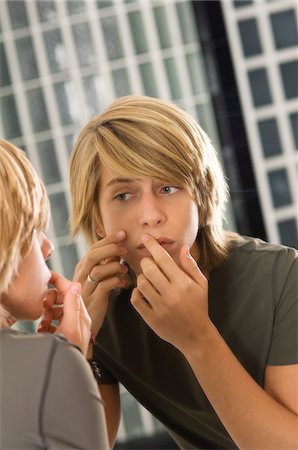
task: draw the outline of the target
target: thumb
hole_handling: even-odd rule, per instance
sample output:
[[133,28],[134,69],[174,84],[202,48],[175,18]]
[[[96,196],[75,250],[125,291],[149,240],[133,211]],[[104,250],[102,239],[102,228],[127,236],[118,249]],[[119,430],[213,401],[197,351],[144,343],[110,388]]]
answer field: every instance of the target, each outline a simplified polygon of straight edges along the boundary
[[203,279],[205,278],[199,267],[198,267],[197,263],[193,257],[191,256],[189,248],[187,245],[184,245],[181,250],[180,253],[180,259],[181,265],[184,271],[196,282],[201,284]]

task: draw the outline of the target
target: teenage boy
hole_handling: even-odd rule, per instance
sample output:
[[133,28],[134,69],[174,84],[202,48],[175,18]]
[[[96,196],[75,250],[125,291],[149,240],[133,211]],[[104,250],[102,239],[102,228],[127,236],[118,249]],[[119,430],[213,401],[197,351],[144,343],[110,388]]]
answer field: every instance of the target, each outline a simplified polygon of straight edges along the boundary
[[293,249],[266,243],[260,240],[225,232],[222,225],[227,190],[223,174],[209,138],[190,116],[176,106],[157,99],[131,96],[118,99],[104,112],[90,121],[79,134],[71,159],[70,177],[73,206],[71,221],[73,234],[82,231],[90,244],[90,250],[77,266],[75,278],[82,284],[82,294],[92,320],[92,333],[96,338],[93,358],[101,371],[100,390],[105,401],[110,441],[114,442],[119,422],[119,381],[141,403],[166,426],[182,448],[225,448],[282,449],[297,448],[298,399],[297,386],[298,368],[297,341],[298,291],[298,253]]

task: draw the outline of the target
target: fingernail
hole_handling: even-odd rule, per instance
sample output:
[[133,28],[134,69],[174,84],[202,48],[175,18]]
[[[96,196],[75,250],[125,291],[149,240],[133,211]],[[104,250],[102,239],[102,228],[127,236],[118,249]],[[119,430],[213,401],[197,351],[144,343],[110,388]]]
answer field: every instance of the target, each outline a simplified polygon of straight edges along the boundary
[[125,231],[121,230],[122,231],[118,231],[116,234],[116,237],[119,239],[121,239],[125,237]]

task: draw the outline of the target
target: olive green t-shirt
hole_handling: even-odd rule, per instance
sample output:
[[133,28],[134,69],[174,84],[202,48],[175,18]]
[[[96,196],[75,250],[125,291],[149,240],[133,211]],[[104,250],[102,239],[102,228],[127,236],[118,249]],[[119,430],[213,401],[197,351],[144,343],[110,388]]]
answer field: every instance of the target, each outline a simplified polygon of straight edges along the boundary
[[[298,252],[290,248],[269,244],[257,239],[242,237],[232,245],[228,259],[219,267],[210,273],[209,286],[209,311],[210,317],[224,339],[240,362],[260,386],[264,386],[264,373],[266,365],[285,365],[298,363],[297,339],[298,335]],[[117,380],[125,386],[130,393],[168,428],[182,448],[209,449],[237,448],[224,428],[205,395],[183,355],[174,347],[161,339],[148,327],[130,303],[130,291],[125,290],[111,297],[105,322],[98,336],[94,351],[95,357],[102,369],[103,382],[110,383]]]

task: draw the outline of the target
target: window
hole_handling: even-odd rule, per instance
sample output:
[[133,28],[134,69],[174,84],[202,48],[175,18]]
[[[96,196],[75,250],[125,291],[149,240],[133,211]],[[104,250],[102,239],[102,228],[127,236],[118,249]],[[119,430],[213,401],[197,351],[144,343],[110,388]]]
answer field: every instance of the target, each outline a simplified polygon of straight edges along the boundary
[[36,1],[39,17],[41,22],[49,21],[55,19],[57,15],[55,1],[51,0],[37,0],[37,3]]
[[159,6],[154,8],[153,11],[156,25],[160,44],[160,47],[163,49],[171,47],[171,40],[167,19],[165,8],[163,6]]
[[170,89],[172,99],[176,100],[182,97],[182,92],[180,82],[177,71],[176,64],[174,58],[168,58],[164,60],[164,62],[166,71]]
[[289,119],[290,119],[290,123],[294,139],[294,141],[296,149],[298,149],[298,112],[297,112],[290,114]]
[[267,73],[265,69],[259,69],[248,72],[250,87],[254,105],[256,107],[258,107],[269,104],[272,102],[271,94],[267,77]]
[[38,151],[43,175],[43,179],[46,185],[56,183],[61,181],[61,176],[59,167],[57,162],[54,144],[52,140],[48,140],[46,141],[40,142],[36,145],[38,145]]
[[10,139],[18,137],[22,135],[22,133],[20,125],[14,96],[12,95],[0,97],[1,105],[1,116],[4,130],[4,134],[6,139]]
[[49,195],[51,206],[52,219],[56,236],[59,237],[67,235],[68,231],[68,217],[69,217],[67,204],[64,192],[56,193]]
[[8,1],[6,2],[8,7],[11,24],[13,29],[16,29],[28,26],[29,25],[26,8],[25,3],[24,1],[19,0],[15,0],[13,1]]
[[296,19],[295,12],[292,8],[291,10],[284,11],[276,13],[270,15],[271,25],[276,48],[281,49],[288,47],[297,45],[298,41],[298,37],[297,24]]
[[92,64],[95,60],[95,55],[91,35],[89,25],[86,23],[81,23],[73,25],[72,29],[74,37],[76,49],[79,61],[80,66],[84,66]]
[[68,125],[76,122],[79,118],[79,107],[77,101],[77,96],[72,82],[66,82],[63,82],[55,84],[54,87],[57,102],[60,115],[61,121],[63,125]]
[[85,77],[83,81],[86,95],[87,103],[90,113],[90,115],[95,115],[99,113],[102,109],[103,105],[103,101],[105,97],[105,89],[104,82],[100,76],[93,75]]
[[276,118],[269,119],[263,120],[258,122],[258,126],[262,147],[263,153],[266,158],[274,156],[282,153],[282,151],[279,134],[277,126],[276,120]]
[[138,11],[134,12],[128,13],[128,17],[130,25],[132,38],[134,45],[136,55],[137,54],[139,54],[144,53],[148,51],[148,46],[146,37],[145,32],[145,28],[143,22],[141,13]]
[[290,219],[278,222],[278,227],[281,243],[284,245],[292,247],[297,249],[298,247],[297,225],[295,219]]
[[7,63],[5,48],[3,43],[0,43],[0,61],[1,65],[0,76],[0,85],[1,87],[6,86],[11,84],[11,80]]
[[177,17],[179,22],[182,40],[184,44],[186,44],[197,41],[197,35],[195,30],[194,21],[194,17],[192,9],[190,2],[185,2],[183,3],[176,3],[176,9]]
[[186,59],[192,90],[194,95],[206,92],[207,88],[206,89],[205,73],[201,59],[198,53],[194,53],[186,55]]
[[115,17],[106,17],[101,20],[102,27],[104,35],[107,52],[109,60],[114,60],[123,57],[123,51],[119,33],[117,21]]
[[36,61],[35,54],[31,37],[27,37],[21,38],[16,40],[16,45],[18,56],[20,69],[22,74],[23,80],[30,80],[38,77],[39,75],[38,69]]
[[294,60],[296,61],[291,61],[286,63],[280,64],[280,69],[282,80],[285,97],[286,99],[290,99],[298,97],[298,60]]
[[50,125],[46,108],[46,106],[42,90],[41,88],[37,88],[27,92],[27,102],[29,107],[31,119],[32,124],[34,132],[38,132],[46,130],[50,128]]
[[240,7],[244,7],[252,4],[252,0],[234,0],[234,7],[236,8]]
[[117,97],[128,95],[131,93],[131,88],[129,79],[128,74],[126,68],[121,68],[116,70],[112,71],[112,76],[115,92]]
[[153,68],[151,63],[145,63],[139,65],[142,81],[145,93],[145,95],[153,97],[158,97],[158,92],[155,78]]
[[238,25],[239,29],[244,56],[248,57],[256,55],[262,52],[258,28],[256,19],[249,19],[245,20],[239,21]]
[[268,175],[271,192],[272,199],[274,207],[276,208],[288,205],[292,202],[290,190],[287,173],[285,169],[280,169],[268,172]]
[[51,73],[56,73],[61,71],[67,67],[67,60],[65,48],[63,41],[62,43],[62,38],[61,33],[59,29],[55,29],[48,31],[44,32],[44,38],[47,55],[49,65]]
[[69,14],[72,15],[79,14],[85,11],[85,6],[86,8],[85,2],[81,0],[68,0],[64,3],[66,3],[67,9]]

